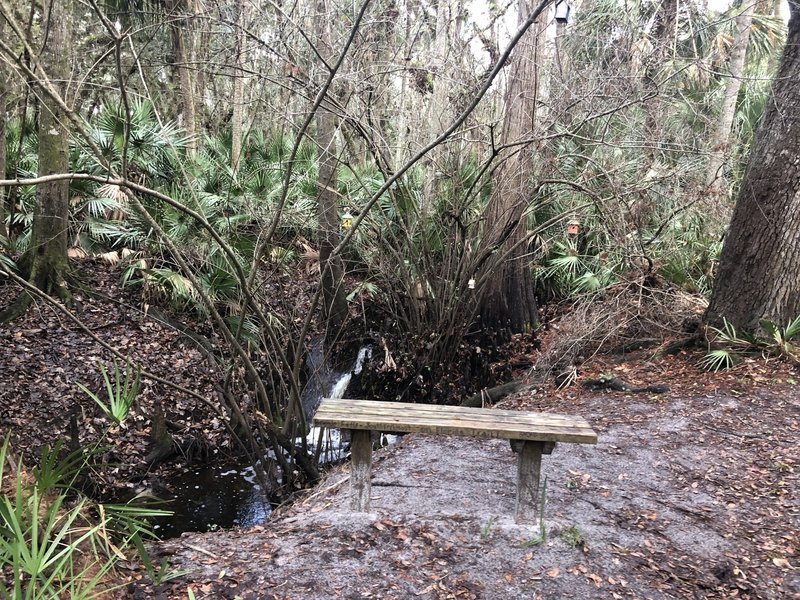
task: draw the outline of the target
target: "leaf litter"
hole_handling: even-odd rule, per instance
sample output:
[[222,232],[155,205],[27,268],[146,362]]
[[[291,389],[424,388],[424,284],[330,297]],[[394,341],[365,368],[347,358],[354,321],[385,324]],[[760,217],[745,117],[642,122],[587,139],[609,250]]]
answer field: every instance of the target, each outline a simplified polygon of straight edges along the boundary
[[[631,355],[620,361],[601,356],[582,366],[579,380],[613,375],[633,384],[667,383],[669,393],[651,394],[540,385],[503,400],[502,408],[581,414],[600,433],[597,447],[562,444],[542,464],[547,479],[546,536],[540,539],[540,528],[514,524],[515,457],[504,442],[406,435],[397,446],[375,453],[372,514],[350,513],[346,465],[335,468],[301,500],[275,511],[266,523],[249,528],[183,536],[154,545],[154,563],[164,556],[189,573],[156,587],[139,571],[120,573],[127,583],[118,593],[121,598],[187,598],[190,588],[196,598],[286,599],[321,598],[709,598],[776,599],[800,597],[800,398],[798,369],[781,362],[747,359],[732,371],[710,374],[697,369],[698,353],[685,352],[655,360]],[[36,305],[23,320],[0,329],[0,429],[12,431],[16,446],[34,455],[42,443],[69,436],[71,414],[78,420],[81,441],[95,441],[110,425],[98,407],[75,387],[75,381],[101,389],[97,363],[106,353],[46,306]],[[112,301],[81,300],[81,316],[102,339],[144,363],[146,368],[211,396],[216,392],[197,351],[173,332],[149,320],[140,320],[129,306],[137,301],[98,270],[94,282]],[[138,486],[155,477],[144,460],[154,401],[163,401],[176,436],[193,436],[204,448],[228,451],[222,425],[206,406],[144,380],[140,399],[130,419],[111,431],[107,459],[117,465],[110,485]],[[579,532],[582,543],[570,545],[566,531]],[[509,365],[531,363],[526,356],[509,358]],[[12,292],[0,287],[3,301]]]

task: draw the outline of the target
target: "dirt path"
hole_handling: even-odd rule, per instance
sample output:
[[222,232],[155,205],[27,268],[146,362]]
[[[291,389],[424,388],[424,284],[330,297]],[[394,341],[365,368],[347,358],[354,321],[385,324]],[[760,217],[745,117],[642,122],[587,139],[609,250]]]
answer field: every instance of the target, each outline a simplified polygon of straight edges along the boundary
[[546,539],[541,542],[539,527],[520,527],[513,522],[515,457],[505,442],[408,435],[395,447],[375,453],[372,514],[349,513],[345,467],[335,470],[305,501],[275,515],[261,527],[208,534],[191,534],[163,544],[160,551],[173,556],[174,565],[192,572],[158,589],[130,590],[134,597],[186,598],[189,586],[198,598],[260,598],[279,599],[360,598],[800,598],[800,516],[798,435],[800,431],[800,395],[793,384],[755,386],[745,383],[731,393],[653,396],[578,394],[556,396],[532,393],[506,402],[506,406],[584,414],[601,434],[598,446],[561,445],[543,463],[543,476],[547,476]]

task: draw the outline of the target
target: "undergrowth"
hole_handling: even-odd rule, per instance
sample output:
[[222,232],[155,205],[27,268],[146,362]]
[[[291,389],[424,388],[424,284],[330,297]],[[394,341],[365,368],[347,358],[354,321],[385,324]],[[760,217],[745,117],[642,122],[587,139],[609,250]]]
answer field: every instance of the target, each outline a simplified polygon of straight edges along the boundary
[[625,353],[649,347],[655,355],[668,340],[689,337],[706,307],[706,301],[703,297],[689,293],[656,277],[643,276],[612,285],[600,292],[580,297],[571,304],[567,312],[550,327],[550,338],[545,350],[537,360],[531,375],[542,380],[555,379],[559,385],[566,386],[575,381],[579,365],[600,352]]

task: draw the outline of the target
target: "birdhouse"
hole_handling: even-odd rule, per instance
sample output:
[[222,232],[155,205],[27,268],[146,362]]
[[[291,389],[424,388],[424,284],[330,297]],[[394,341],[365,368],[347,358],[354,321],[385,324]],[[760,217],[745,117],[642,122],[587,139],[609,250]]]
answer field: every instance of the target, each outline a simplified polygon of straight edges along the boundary
[[567,224],[566,230],[567,234],[571,236],[575,236],[580,233],[581,225],[580,221],[576,219],[571,219]]
[[353,223],[353,215],[349,211],[347,208],[341,218],[341,225],[343,230],[348,230],[352,227]]
[[571,9],[569,4],[566,0],[562,0],[556,3],[555,10],[555,19],[556,23],[562,24],[566,24],[569,19]]

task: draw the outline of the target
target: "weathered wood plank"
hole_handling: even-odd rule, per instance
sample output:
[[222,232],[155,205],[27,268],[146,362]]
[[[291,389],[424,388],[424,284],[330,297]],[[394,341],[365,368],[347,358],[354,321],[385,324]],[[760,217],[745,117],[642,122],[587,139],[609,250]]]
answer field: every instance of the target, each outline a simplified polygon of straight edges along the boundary
[[334,413],[324,410],[318,415],[325,420],[336,419],[354,419],[366,421],[371,420],[386,420],[390,422],[401,422],[405,420],[440,422],[455,421],[477,425],[484,424],[495,426],[515,427],[520,426],[549,427],[564,429],[581,429],[588,428],[588,424],[579,420],[570,421],[564,420],[557,421],[544,418],[540,420],[534,416],[524,416],[513,418],[488,414],[483,416],[463,415],[448,412],[440,414],[411,412],[406,413],[401,410],[397,412],[349,412],[345,411]]
[[374,415],[381,418],[388,417],[434,416],[438,418],[446,418],[450,417],[470,421],[485,420],[489,419],[495,422],[522,423],[550,423],[556,425],[588,425],[585,420],[580,417],[547,413],[538,413],[492,409],[480,409],[465,407],[456,407],[433,405],[421,405],[404,403],[344,400],[324,400],[320,408],[321,413],[330,418]]
[[456,407],[450,407],[354,400],[334,400],[324,399],[314,418],[315,425],[348,429],[364,429],[401,432],[414,432],[486,438],[533,440],[552,442],[596,443],[597,435],[583,418],[564,415]]
[[538,418],[534,415],[522,415],[515,417],[510,417],[502,415],[491,415],[492,410],[487,410],[487,414],[481,416],[469,415],[460,415],[452,412],[434,413],[407,412],[401,409],[395,411],[371,412],[364,412],[341,410],[335,413],[324,409],[317,413],[322,420],[349,419],[366,421],[373,420],[384,420],[397,423],[407,420],[438,422],[449,422],[456,421],[467,424],[479,425],[483,424],[502,427],[551,427],[557,429],[590,429],[589,424],[582,420],[576,419],[571,421],[565,420],[555,420],[544,418]]
[[351,500],[351,510],[359,512],[369,512],[371,495],[371,479],[372,445],[370,430],[351,430],[351,476],[350,480]]
[[566,422],[585,421],[580,417],[553,413],[539,412],[530,412],[470,407],[420,404],[346,399],[323,399],[322,408],[331,412],[369,414],[396,413],[401,410],[403,414],[427,414],[446,415],[450,414],[468,418],[485,418],[489,415],[495,418],[523,419],[533,415],[536,419],[549,420],[556,422]]
[[538,519],[540,500],[539,486],[543,443],[535,441],[526,441],[518,455],[518,475],[515,519],[517,523],[536,523]]

